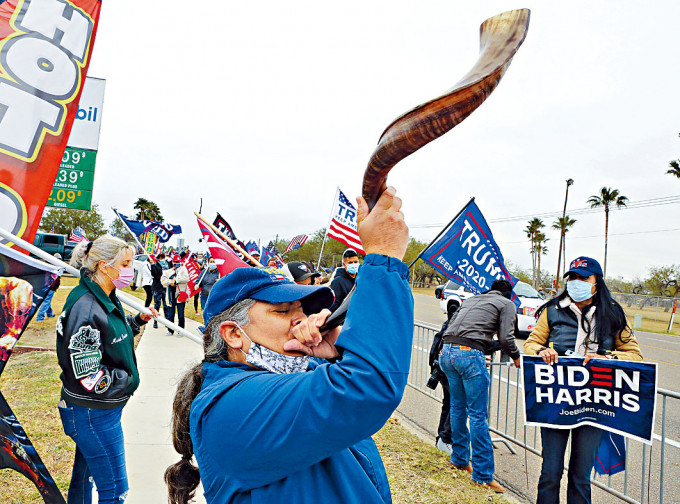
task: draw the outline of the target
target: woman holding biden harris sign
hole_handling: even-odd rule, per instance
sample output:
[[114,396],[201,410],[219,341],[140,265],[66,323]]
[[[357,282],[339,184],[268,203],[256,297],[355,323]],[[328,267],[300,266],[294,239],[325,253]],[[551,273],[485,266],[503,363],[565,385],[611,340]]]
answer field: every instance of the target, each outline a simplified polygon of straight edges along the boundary
[[[580,257],[571,262],[565,290],[558,296],[541,307],[538,312],[538,320],[535,328],[525,343],[524,350],[527,355],[538,355],[548,364],[557,363],[560,355],[583,356],[585,365],[592,359],[620,359],[641,361],[643,357],[637,342],[629,327],[623,309],[611,296],[602,276],[602,269],[596,260],[586,257]],[[571,450],[568,476],[567,499],[568,504],[590,503],[590,474],[599,445],[602,430],[586,425],[569,430],[541,427],[543,464],[538,486],[537,504],[559,504],[560,482],[563,470],[566,445],[571,432]]]
[[[367,254],[356,281],[356,289],[343,326],[321,334],[319,328],[329,315],[334,296],[328,287],[295,284],[275,268],[240,267],[214,284],[205,309],[204,360],[181,379],[173,407],[173,444],[183,458],[165,472],[171,504],[187,504],[201,480],[207,503],[343,503],[382,504],[391,502],[390,489],[380,455],[370,436],[380,429],[400,402],[408,375],[413,331],[413,300],[408,283],[408,269],[401,260],[408,244],[408,232],[394,188],[386,189],[369,215],[366,200],[358,199],[358,231]],[[308,360],[311,355],[330,361],[320,366]],[[199,468],[191,463],[194,454]]]

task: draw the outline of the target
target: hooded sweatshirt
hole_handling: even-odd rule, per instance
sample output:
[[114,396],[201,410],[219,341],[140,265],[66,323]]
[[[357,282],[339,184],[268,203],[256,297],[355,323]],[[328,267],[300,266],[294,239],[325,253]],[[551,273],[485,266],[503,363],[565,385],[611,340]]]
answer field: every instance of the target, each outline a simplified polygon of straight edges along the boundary
[[278,374],[233,362],[204,363],[203,368],[204,380],[201,391],[192,403],[190,417],[190,432],[207,502],[211,504],[263,503],[343,503],[382,504],[391,502],[389,486],[380,456],[371,436],[381,428],[400,402],[408,376],[413,332],[413,300],[408,284],[408,268],[400,261],[383,255],[368,255],[358,276],[355,297],[336,345],[342,356],[335,362],[321,365],[304,373]]

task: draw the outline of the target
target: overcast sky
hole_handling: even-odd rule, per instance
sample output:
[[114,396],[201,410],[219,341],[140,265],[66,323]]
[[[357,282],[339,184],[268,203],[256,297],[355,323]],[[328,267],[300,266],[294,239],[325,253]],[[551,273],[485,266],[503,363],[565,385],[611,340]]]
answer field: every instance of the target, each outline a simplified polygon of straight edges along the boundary
[[[531,8],[529,34],[497,89],[477,111],[452,131],[398,164],[388,178],[404,201],[404,212],[413,237],[429,241],[472,195],[486,217],[506,259],[530,268],[529,246],[523,230],[530,217],[563,210],[566,178],[572,178],[567,211],[585,208],[587,198],[604,185],[617,188],[633,202],[680,195],[680,180],[664,174],[671,159],[680,158],[680,39],[677,31],[680,8],[678,0],[585,2],[431,1],[280,1],[188,3],[184,1],[144,2],[122,0],[104,3],[89,75],[108,80],[93,196],[110,221],[112,205],[127,213],[140,195],[159,204],[167,221],[183,225],[186,243],[197,249],[199,235],[193,214],[203,197],[203,214],[211,220],[219,210],[243,240],[293,236],[326,226],[337,185],[351,198],[359,195],[364,169],[382,131],[397,115],[450,89],[478,59],[480,25],[487,17],[516,8]],[[646,275],[648,266],[679,263],[680,229],[677,203],[611,212],[608,273],[629,278]],[[567,238],[567,256],[589,255],[601,260],[604,248],[604,212],[581,214]],[[551,272],[556,268],[559,234],[549,230],[549,253],[542,261]],[[494,220],[516,216],[523,218],[504,222]],[[548,228],[556,218],[542,217]]]

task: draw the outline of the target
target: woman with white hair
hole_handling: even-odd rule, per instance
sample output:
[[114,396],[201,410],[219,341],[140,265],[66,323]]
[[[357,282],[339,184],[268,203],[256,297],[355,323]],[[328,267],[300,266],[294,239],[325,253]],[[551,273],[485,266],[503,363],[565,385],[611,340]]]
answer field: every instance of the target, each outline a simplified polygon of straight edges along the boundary
[[[135,316],[126,315],[116,295],[116,290],[129,286],[134,276],[133,263],[134,248],[118,238],[105,235],[92,242],[81,242],[73,252],[71,264],[82,272],[80,282],[69,295],[56,325],[58,362],[62,370],[60,377],[62,386],[59,410],[65,433],[76,442],[76,453],[68,495],[68,504],[90,504],[92,496],[92,479],[96,485],[100,504],[124,502],[128,489],[121,421],[122,409],[139,385],[139,378],[134,351],[134,337],[152,316],[141,313]],[[158,315],[151,307],[152,314]]]

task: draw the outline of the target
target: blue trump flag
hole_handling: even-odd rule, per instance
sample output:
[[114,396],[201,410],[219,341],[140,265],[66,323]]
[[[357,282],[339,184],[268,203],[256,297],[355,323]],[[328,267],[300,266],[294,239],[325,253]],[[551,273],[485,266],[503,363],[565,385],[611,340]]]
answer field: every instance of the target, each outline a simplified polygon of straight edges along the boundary
[[559,362],[554,365],[547,365],[540,357],[523,355],[521,364],[525,397],[525,424],[563,429],[570,429],[583,425],[591,425],[601,429],[651,444],[656,407],[657,363],[602,359],[594,359],[584,366],[582,357],[559,357]]
[[[507,279],[513,286],[517,283],[518,279],[509,273],[505,266],[502,254],[482,214],[475,202],[471,200],[464,208],[459,215],[437,239],[421,253],[421,258],[431,265],[435,270],[462,285],[476,295],[488,291],[495,280]],[[519,307],[520,301],[513,292],[513,302]]]
[[125,224],[132,233],[138,237],[147,232],[155,233],[158,236],[161,243],[166,243],[173,234],[181,234],[182,232],[181,226],[161,222],[152,220],[134,220],[127,217],[119,212],[115,209],[113,209],[116,214]]

